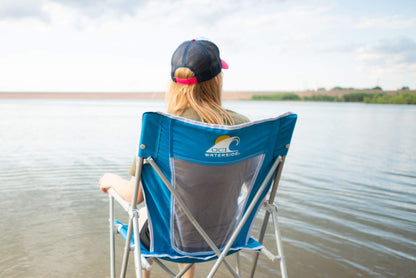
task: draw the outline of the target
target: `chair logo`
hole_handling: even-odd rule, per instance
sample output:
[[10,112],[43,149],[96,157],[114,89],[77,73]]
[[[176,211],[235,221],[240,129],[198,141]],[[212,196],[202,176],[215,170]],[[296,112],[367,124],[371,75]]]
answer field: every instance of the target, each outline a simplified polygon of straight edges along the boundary
[[205,156],[208,157],[228,157],[235,156],[240,154],[238,150],[236,150],[230,149],[230,146],[234,141],[236,146],[240,144],[240,138],[236,136],[232,137],[231,137],[227,135],[222,135],[216,139],[215,144],[205,152]]

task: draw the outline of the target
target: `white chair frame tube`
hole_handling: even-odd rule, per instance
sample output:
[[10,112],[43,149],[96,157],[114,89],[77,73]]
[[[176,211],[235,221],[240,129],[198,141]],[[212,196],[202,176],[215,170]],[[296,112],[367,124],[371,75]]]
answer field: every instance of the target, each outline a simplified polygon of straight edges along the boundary
[[115,278],[115,237],[114,216],[114,198],[109,191],[108,197],[109,195],[109,220],[110,240],[110,270],[111,278]]
[[[129,217],[128,229],[126,239],[123,258],[122,266],[121,270],[120,277],[124,278],[126,274],[127,270],[128,261],[130,248],[130,244],[133,231],[133,224],[135,227],[135,237],[137,236],[138,241],[135,241],[135,257],[140,258],[140,241],[138,236],[139,232],[138,229],[138,225],[132,223],[138,220],[138,214],[132,213]],[[137,157],[136,160],[135,186],[134,188],[133,195],[131,203],[131,210],[134,211],[137,209],[137,202],[140,183],[141,173],[142,168],[144,159],[140,157]],[[141,278],[142,276],[141,270],[142,266],[141,264],[141,260],[134,261],[139,265],[140,271],[136,271],[137,277]]]
[[[115,228],[114,222],[115,218],[114,215],[115,201],[127,212],[131,212],[131,204],[121,197],[115,190],[110,188],[108,191],[109,199],[110,216],[109,220],[110,230],[110,262],[111,274],[111,278],[115,278],[115,238],[114,240],[115,235],[118,231]],[[149,270],[151,269],[151,266],[146,259],[141,255],[141,260],[142,268]],[[134,247],[130,247],[130,250],[134,250]]]
[[113,198],[126,212],[130,212],[129,211],[131,207],[131,204],[120,196],[114,189],[110,188],[108,191],[109,196],[113,197]]
[[267,248],[263,248],[261,251],[262,255],[263,254],[273,262],[276,260],[280,260],[281,257],[279,256],[277,256],[270,252]]
[[177,274],[176,274],[172,271],[164,264],[157,258],[156,257],[152,259],[162,268],[162,269],[168,273],[173,277],[182,277],[185,273],[193,264],[187,264],[184,269]]
[[241,276],[241,272],[240,261],[240,254],[238,251],[236,254],[236,270],[237,274]]
[[176,275],[175,273],[159,260],[158,258],[154,257],[153,259],[162,269],[168,273],[173,277],[177,276]]
[[175,278],[179,278],[183,276],[192,266],[194,264],[190,263],[186,265],[175,277]]
[[280,268],[282,276],[282,278],[287,278],[287,273],[285,261],[285,258],[283,254],[283,249],[281,240],[280,231],[278,225],[277,210],[277,206],[273,205],[272,216],[275,232],[276,242],[277,246],[278,254],[280,257]]
[[133,235],[135,244],[134,251],[134,259],[135,265],[136,277],[142,277],[142,266],[141,261],[140,246],[139,229],[139,225],[138,221],[139,215],[137,209],[133,210],[132,211],[132,217],[134,233]]

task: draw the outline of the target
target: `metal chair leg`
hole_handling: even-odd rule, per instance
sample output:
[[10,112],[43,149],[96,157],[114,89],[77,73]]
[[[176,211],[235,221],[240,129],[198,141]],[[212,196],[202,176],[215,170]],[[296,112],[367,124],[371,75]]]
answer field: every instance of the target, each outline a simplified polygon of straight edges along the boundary
[[133,219],[131,215],[129,218],[129,220],[127,233],[124,250],[123,257],[122,265],[120,275],[121,278],[125,278],[127,270],[128,260],[129,260],[130,246],[131,239],[133,227],[132,226]]
[[287,278],[287,273],[285,261],[285,256],[284,256],[282,243],[281,241],[280,230],[278,226],[277,209],[278,209],[276,205],[273,204],[272,216],[275,232],[276,241],[278,253],[278,256],[280,256],[280,266],[282,277],[283,278]]
[[139,230],[139,226],[138,222],[139,214],[137,209],[133,209],[131,210],[133,221],[133,231],[134,229],[133,235],[135,244],[134,251],[134,259],[135,265],[136,277],[142,278],[142,266],[141,262],[140,245]]
[[162,268],[162,269],[168,273],[173,277],[174,277],[177,275],[171,270],[157,258],[156,257],[152,259]]
[[114,212],[114,199],[109,193],[109,221],[110,241],[110,274],[111,278],[115,278],[115,241]]
[[183,276],[193,265],[193,263],[190,263],[186,265],[175,277],[175,278],[179,278]]
[[237,274],[241,276],[240,260],[240,254],[238,251],[236,254],[236,270]]

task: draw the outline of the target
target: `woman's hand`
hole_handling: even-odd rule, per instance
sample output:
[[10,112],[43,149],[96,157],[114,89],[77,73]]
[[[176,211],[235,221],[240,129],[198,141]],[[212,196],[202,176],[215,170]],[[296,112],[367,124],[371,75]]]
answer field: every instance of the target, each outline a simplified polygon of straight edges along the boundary
[[99,185],[102,192],[107,193],[109,189],[121,183],[124,180],[119,176],[111,173],[107,173],[103,175],[103,176],[99,181]]
[[[112,188],[123,198],[129,202],[131,202],[135,183],[135,177],[133,176],[130,180],[126,180],[119,176],[111,173],[105,173],[99,181],[100,190],[105,193],[108,193],[108,189]],[[137,203],[141,203],[143,200],[143,196],[141,186],[139,188]]]

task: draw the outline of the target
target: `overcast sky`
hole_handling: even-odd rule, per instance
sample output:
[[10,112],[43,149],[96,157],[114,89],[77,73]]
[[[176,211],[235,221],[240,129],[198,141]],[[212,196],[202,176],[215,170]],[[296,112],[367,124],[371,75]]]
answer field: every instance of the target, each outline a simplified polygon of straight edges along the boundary
[[198,0],[118,0],[0,0],[0,91],[127,92],[150,91],[165,91],[170,77],[170,59],[174,50],[182,41],[194,38],[205,38],[213,41],[219,46],[222,58],[231,66],[225,71],[224,90],[242,90],[271,91],[315,89],[321,87],[331,88],[335,86],[366,88],[378,85],[385,89],[396,89],[405,86],[416,89],[416,1],[394,0],[255,0],[251,1],[225,0],[218,1]]

